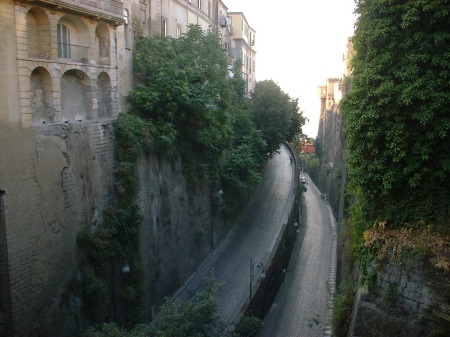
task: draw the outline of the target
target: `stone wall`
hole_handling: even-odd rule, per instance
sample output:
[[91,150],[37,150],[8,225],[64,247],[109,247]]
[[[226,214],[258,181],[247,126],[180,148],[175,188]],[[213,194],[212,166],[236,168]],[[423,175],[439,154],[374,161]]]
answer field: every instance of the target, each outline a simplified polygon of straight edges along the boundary
[[[77,234],[84,228],[94,231],[102,222],[102,211],[112,205],[114,194],[114,146],[113,121],[56,124],[23,129],[18,126],[0,127],[0,195],[1,199],[0,244],[0,281],[3,321],[10,336],[74,336],[85,328],[86,323],[80,298],[72,287],[81,283],[78,267],[80,255],[76,240]],[[164,297],[169,296],[195,271],[211,249],[212,222],[209,190],[204,186],[194,191],[188,190],[180,161],[173,162],[150,157],[140,159],[137,171],[140,183],[138,202],[144,216],[141,232],[141,252],[144,274],[144,293],[142,299],[142,319],[150,319]],[[128,310],[120,307],[115,308],[120,316],[120,310]]]
[[144,295],[142,301],[142,311],[143,319],[150,319],[160,306],[164,297],[171,296],[200,265],[212,248],[211,234],[212,228],[210,193],[206,186],[199,187],[194,191],[187,188],[180,161],[172,162],[152,157],[147,159],[142,158],[138,164],[138,173],[140,182],[139,205],[144,217],[143,225],[141,231],[141,254],[145,278],[144,283]]
[[353,321],[350,327],[350,336],[371,336],[405,336],[412,337],[426,336],[436,327],[432,317],[432,309],[441,306],[445,306],[445,288],[440,289],[441,282],[438,280],[443,276],[435,273],[431,274],[422,257],[410,257],[404,257],[401,261],[396,259],[388,259],[377,267],[376,280],[373,285],[359,289],[355,304]]
[[338,219],[338,222],[341,224],[343,220],[343,205],[344,189],[346,181],[346,171],[344,158],[345,142],[343,134],[343,118],[339,105],[333,105],[330,109],[324,110],[319,124],[318,137],[321,141],[323,145],[323,156],[322,156],[319,176],[318,187],[321,192],[326,194],[335,215]]

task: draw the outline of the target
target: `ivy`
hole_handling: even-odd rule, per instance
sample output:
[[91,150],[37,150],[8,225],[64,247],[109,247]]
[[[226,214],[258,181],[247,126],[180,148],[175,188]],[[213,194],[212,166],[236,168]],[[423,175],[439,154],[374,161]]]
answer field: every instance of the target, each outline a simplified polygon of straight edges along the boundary
[[349,174],[352,181],[361,188],[361,200],[363,204],[365,220],[371,224],[378,219],[387,221],[388,226],[397,228],[408,222],[417,222],[422,219],[429,223],[438,223],[445,227],[450,213],[450,154],[447,147],[450,142],[450,107],[448,103],[450,64],[450,40],[449,1],[428,2],[424,0],[404,1],[400,4],[383,0],[379,1],[357,1],[356,13],[359,15],[353,40],[355,53],[352,63],[353,69],[352,88],[341,104],[345,119],[345,134],[349,152]]

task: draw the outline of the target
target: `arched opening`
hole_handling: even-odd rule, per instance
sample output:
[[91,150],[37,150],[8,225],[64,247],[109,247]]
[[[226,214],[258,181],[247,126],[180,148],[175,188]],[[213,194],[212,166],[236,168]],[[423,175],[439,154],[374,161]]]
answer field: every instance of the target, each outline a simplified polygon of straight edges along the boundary
[[103,65],[110,65],[110,38],[109,31],[105,24],[102,23],[97,26],[96,33],[96,39],[98,60],[98,64]]
[[91,83],[89,77],[83,72],[79,70],[68,70],[62,77],[60,82],[61,90],[61,117],[63,121],[74,120],[79,120],[90,119],[92,116],[91,102],[92,96]]
[[31,75],[30,80],[30,91],[32,118],[33,123],[45,123],[54,120],[54,111],[52,101],[52,81],[50,76],[46,69],[39,67],[34,69]]
[[46,14],[43,10],[39,8],[33,7],[28,11],[26,20],[27,22],[27,34],[28,56],[33,58],[50,59],[50,27],[49,20]]
[[99,74],[97,81],[97,91],[98,113],[98,118],[103,118],[112,116],[111,95],[111,84],[110,77],[104,72]]
[[58,55],[59,58],[69,59],[77,62],[88,63],[89,32],[88,28],[84,22],[78,17],[67,15],[60,19],[57,24],[57,33]]
[[130,29],[130,22],[129,13],[127,9],[124,9],[124,34],[125,48],[130,48],[131,44],[130,43],[130,34],[131,36]]

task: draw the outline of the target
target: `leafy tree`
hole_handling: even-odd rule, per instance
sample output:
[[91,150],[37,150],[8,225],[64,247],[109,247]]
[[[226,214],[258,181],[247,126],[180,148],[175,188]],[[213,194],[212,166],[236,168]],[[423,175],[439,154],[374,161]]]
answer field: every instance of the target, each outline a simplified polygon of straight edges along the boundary
[[[192,187],[205,177],[214,190],[223,184],[225,189],[225,196],[234,196],[229,201],[240,203],[240,199],[259,181],[261,168],[267,159],[264,139],[249,115],[249,100],[245,96],[245,84],[240,76],[228,78],[227,59],[220,46],[217,32],[203,32],[200,27],[191,25],[185,36],[179,39],[160,37],[152,37],[141,39],[138,44],[134,61],[135,69],[139,82],[131,95],[135,113],[148,120],[149,123],[133,124],[133,129],[141,130],[141,125],[148,126],[146,130],[151,130],[152,136],[147,142],[150,148],[161,154],[176,156],[180,152],[188,179]],[[235,64],[235,72],[240,73],[240,63]],[[236,207],[230,206],[231,211]]]
[[319,159],[320,163],[322,161],[323,153],[324,153],[323,144],[321,138],[317,137],[316,137],[315,141],[314,139],[315,151],[316,155]]
[[283,142],[293,140],[295,136],[301,132],[301,126],[304,124],[305,120],[298,108],[298,100],[291,98],[288,94],[284,93],[276,83],[271,80],[266,80],[257,83],[252,98],[252,102],[250,111],[253,120],[257,128],[261,131],[266,142],[266,152],[272,155],[278,150]]
[[160,311],[154,321],[148,324],[141,324],[137,325],[130,331],[120,327],[114,323],[106,323],[96,327],[89,328],[86,334],[89,337],[184,337],[188,336],[197,337],[218,337],[225,336],[224,325],[221,321],[217,312],[218,299],[217,295],[219,287],[216,281],[213,277],[207,277],[204,281],[204,286],[198,291],[194,297],[188,300],[184,301],[167,298],[163,304]]
[[352,89],[342,103],[345,120],[345,133],[349,151],[350,176],[361,189],[365,218],[369,223],[376,219],[387,220],[390,225],[397,226],[422,219],[429,223],[443,222],[449,218],[450,196],[450,106],[448,100],[450,89],[450,1],[408,0],[402,1],[380,0],[376,1],[358,0],[355,11],[359,15],[353,40],[355,53],[352,63],[353,67]]
[[180,151],[185,166],[189,168],[190,178],[194,179],[199,176],[215,176],[218,169],[218,164],[223,151],[230,147],[231,137],[228,120],[228,110],[230,106],[231,85],[227,79],[227,59],[220,47],[218,32],[204,32],[199,25],[190,25],[187,34],[178,39],[163,37],[150,37],[141,39],[138,44],[134,59],[134,65],[139,81],[131,95],[134,109],[142,116],[152,120],[158,133],[156,139],[157,151],[161,153],[175,153],[174,148]]
[[[256,127],[249,113],[249,100],[245,96],[245,83],[241,77],[235,77],[230,81],[233,88],[232,105],[230,111],[230,125],[232,132],[232,145],[230,149],[224,157],[222,178],[226,189],[225,197],[230,196],[238,206],[240,202],[239,197],[243,198],[247,196],[247,192],[261,179],[261,167],[267,161],[267,157],[265,153],[266,145],[261,132]],[[239,63],[235,66],[237,72],[239,72]],[[230,198],[229,203],[233,203]]]

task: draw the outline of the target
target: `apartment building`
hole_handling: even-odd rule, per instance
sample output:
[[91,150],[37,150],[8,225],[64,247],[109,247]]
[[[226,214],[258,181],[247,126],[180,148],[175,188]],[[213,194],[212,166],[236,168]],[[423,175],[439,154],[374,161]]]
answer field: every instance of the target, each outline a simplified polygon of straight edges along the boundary
[[250,95],[254,90],[256,84],[255,75],[255,64],[256,54],[255,43],[256,31],[250,26],[245,17],[244,13],[240,12],[228,12],[228,16],[231,20],[231,47],[233,60],[242,60],[242,77],[246,84],[247,95]]

